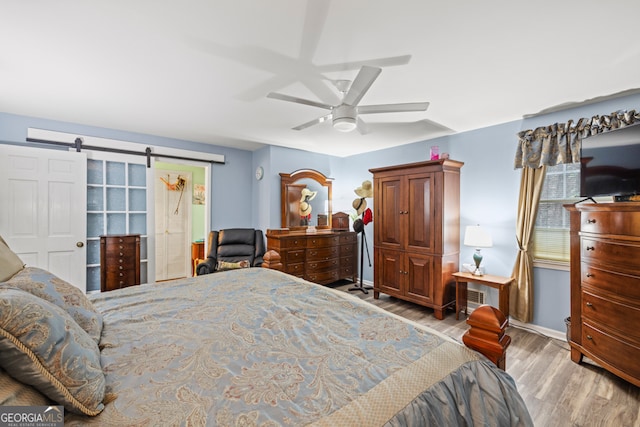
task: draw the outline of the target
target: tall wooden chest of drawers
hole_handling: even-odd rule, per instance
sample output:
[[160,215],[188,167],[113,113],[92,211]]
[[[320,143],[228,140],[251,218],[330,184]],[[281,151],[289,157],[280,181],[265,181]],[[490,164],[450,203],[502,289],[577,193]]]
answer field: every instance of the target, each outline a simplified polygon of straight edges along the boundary
[[580,363],[583,356],[587,356],[609,371],[640,387],[640,299],[640,203],[628,202],[566,205],[570,213],[571,247],[571,317],[570,340],[572,361]]
[[104,292],[136,285],[140,284],[140,234],[132,234],[130,235],[106,235],[100,236],[100,251],[101,291]]
[[355,232],[337,232],[326,230],[319,230],[314,233],[307,233],[303,231],[277,230],[267,230],[267,249],[277,251],[280,255],[283,266],[282,271],[305,279],[315,283],[324,284],[335,282],[342,279],[349,279],[356,282],[357,260],[357,236]]

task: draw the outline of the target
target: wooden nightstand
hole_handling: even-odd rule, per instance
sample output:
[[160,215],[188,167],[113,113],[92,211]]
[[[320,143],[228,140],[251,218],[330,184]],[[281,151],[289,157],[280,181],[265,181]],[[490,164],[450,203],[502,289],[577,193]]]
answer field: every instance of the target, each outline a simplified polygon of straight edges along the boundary
[[470,282],[488,286],[499,290],[499,309],[508,320],[509,313],[509,296],[510,286],[515,278],[510,278],[492,275],[486,275],[478,276],[465,272],[457,272],[452,274],[456,281],[456,319],[459,319],[460,308],[464,307],[465,314],[467,314],[467,283]]

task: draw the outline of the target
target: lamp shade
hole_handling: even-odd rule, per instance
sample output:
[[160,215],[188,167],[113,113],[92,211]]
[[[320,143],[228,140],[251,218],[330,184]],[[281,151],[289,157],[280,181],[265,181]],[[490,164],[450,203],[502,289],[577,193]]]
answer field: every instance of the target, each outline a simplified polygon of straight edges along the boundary
[[465,230],[464,245],[473,247],[477,248],[488,247],[492,247],[492,239],[490,235],[478,225],[474,226],[467,226]]

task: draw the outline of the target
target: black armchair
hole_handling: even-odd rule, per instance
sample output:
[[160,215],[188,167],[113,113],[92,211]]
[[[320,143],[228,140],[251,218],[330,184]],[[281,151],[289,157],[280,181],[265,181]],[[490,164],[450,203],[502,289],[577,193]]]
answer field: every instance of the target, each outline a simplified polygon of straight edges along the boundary
[[208,247],[209,251],[206,260],[196,266],[196,274],[200,275],[212,273],[218,270],[221,262],[234,264],[246,261],[250,267],[260,267],[263,262],[263,257],[265,253],[265,245],[263,231],[251,228],[234,228],[217,231],[210,231],[208,239]]

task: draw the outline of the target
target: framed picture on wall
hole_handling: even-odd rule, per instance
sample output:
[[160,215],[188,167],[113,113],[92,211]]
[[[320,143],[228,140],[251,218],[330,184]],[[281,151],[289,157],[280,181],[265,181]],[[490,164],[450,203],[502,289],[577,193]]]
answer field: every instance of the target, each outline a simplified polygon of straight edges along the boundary
[[196,184],[194,185],[193,194],[193,204],[201,205],[205,203],[205,185],[203,184]]

